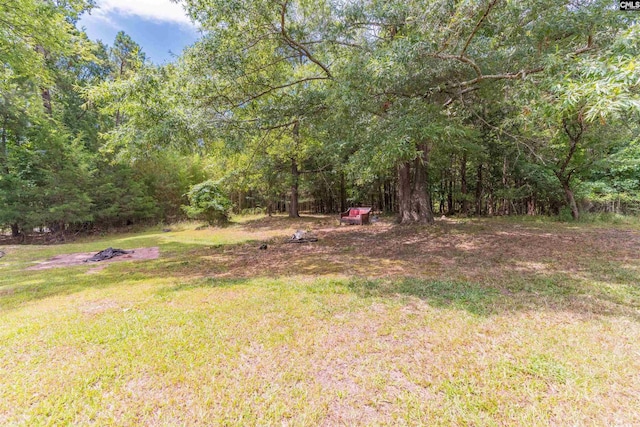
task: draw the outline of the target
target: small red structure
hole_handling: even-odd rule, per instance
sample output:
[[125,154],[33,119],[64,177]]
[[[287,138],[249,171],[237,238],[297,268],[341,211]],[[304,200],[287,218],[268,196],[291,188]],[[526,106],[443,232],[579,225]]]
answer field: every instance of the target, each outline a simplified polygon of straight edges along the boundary
[[370,223],[369,217],[371,212],[372,208],[368,207],[352,207],[348,209],[348,211],[340,214],[340,223],[354,224],[361,225]]

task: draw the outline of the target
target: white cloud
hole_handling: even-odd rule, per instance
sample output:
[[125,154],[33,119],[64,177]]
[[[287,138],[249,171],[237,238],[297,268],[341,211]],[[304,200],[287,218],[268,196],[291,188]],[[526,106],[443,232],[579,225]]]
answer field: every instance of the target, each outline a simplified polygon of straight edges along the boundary
[[114,14],[118,14],[131,16],[132,15],[149,20],[176,23],[192,26],[194,25],[187,16],[184,10],[180,4],[173,3],[168,0],[97,0],[97,6],[99,6],[90,13],[95,17],[110,21],[112,20]]

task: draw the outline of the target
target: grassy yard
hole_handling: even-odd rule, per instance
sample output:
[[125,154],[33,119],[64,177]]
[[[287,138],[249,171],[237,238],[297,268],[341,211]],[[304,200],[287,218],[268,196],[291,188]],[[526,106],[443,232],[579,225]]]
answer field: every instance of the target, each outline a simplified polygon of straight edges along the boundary
[[[338,227],[335,218],[309,217],[300,220],[248,217],[228,228],[195,230],[196,224],[186,224],[164,233],[157,229],[135,234],[121,234],[50,246],[5,246],[0,261],[0,425],[311,425],[640,425],[640,230],[637,225],[570,224],[506,219],[440,220],[432,227],[402,227],[383,221],[367,227]],[[26,269],[57,254],[98,251],[109,246],[124,248],[160,247],[159,259],[72,266],[40,270]],[[294,245],[283,241],[298,228],[314,230],[319,242]],[[269,249],[257,249],[265,241]]]

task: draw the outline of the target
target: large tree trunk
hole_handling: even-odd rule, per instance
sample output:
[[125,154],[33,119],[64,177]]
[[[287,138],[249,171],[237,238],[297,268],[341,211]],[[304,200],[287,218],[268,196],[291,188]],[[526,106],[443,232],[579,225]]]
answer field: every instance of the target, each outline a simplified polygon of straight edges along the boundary
[[414,187],[412,196],[414,220],[417,222],[429,223],[430,224],[434,222],[433,214],[431,208],[431,204],[430,195],[428,191],[428,174],[429,148],[427,144],[423,144],[419,147],[421,150],[421,155],[417,157],[414,161],[415,166]]
[[535,197],[536,196],[532,195],[527,199],[527,215],[532,216],[536,215],[536,210]]
[[408,223],[412,222],[411,207],[411,162],[403,162],[398,168],[398,200],[399,210],[398,223]]
[[404,162],[398,166],[398,187],[399,211],[398,220],[400,224],[419,223],[428,223],[430,224],[434,222],[433,215],[431,208],[430,196],[427,190],[428,170],[428,147],[425,143],[419,147],[422,153],[412,162]]

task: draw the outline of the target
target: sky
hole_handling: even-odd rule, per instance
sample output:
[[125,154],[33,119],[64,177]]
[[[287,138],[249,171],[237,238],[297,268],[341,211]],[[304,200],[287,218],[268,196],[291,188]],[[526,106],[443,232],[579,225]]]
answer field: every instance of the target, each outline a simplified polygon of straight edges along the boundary
[[79,22],[78,27],[83,27],[91,40],[100,40],[106,44],[112,45],[118,31],[125,31],[135,42],[139,44],[149,60],[157,64],[161,64],[173,61],[176,55],[180,54],[185,47],[195,42],[198,37],[198,31],[196,27],[189,19],[180,5],[172,3],[168,0],[97,0],[97,8],[93,9],[90,14],[84,14]]

